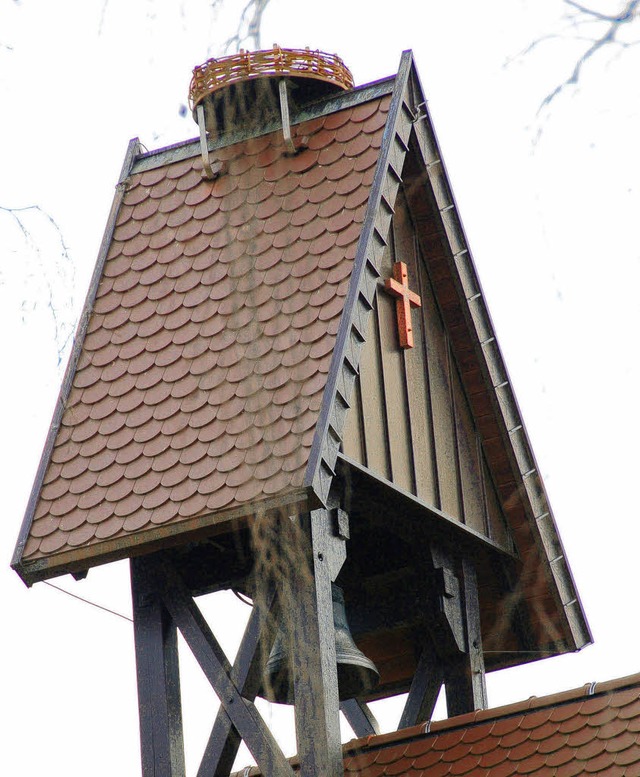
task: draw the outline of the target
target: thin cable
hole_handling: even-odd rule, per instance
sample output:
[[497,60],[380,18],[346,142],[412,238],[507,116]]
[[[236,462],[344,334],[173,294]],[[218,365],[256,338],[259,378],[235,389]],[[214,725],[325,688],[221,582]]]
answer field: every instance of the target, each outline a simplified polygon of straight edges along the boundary
[[127,616],[115,611],[72,593],[65,589],[57,586],[47,581],[42,581],[47,585],[73,598],[121,618],[133,624],[133,620]]
[[554,655],[558,655],[557,651],[545,650],[483,650],[482,652],[485,654],[533,654]]

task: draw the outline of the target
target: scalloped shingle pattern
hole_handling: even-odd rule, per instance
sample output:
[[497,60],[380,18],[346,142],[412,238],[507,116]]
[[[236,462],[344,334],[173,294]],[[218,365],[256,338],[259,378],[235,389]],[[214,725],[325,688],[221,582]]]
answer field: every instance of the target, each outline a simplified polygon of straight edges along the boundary
[[508,777],[522,775],[533,777],[573,777],[577,775],[606,775],[610,777],[636,777],[640,774],[640,674],[602,685],[604,690],[588,696],[585,688],[545,698],[536,698],[501,709],[478,712],[432,724],[430,734],[417,735],[417,728],[357,741],[346,746],[345,776],[357,777],[443,777],[469,775],[475,777]]
[[[638,777],[640,773],[640,673],[597,685],[596,690],[589,686],[544,697],[536,697],[504,707],[480,711],[432,723],[427,734],[423,724],[387,734],[371,736],[349,742],[343,746],[345,777],[516,777],[523,774],[532,777],[576,777],[580,775],[599,775],[609,777]],[[259,777],[263,774],[257,766],[233,773],[232,777]],[[295,756],[290,762],[297,774],[299,763]]]
[[121,206],[70,393],[45,476],[23,558],[32,560],[194,518],[301,487],[388,111],[388,98],[364,103],[297,126],[296,136],[307,147],[292,158],[286,155],[280,132],[217,149],[214,155],[224,163],[224,174],[214,182],[202,179],[199,157],[132,174]]

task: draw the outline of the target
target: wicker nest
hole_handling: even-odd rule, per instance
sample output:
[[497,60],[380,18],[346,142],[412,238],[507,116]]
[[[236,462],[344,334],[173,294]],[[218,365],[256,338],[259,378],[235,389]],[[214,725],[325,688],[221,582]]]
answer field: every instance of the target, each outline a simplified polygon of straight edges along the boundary
[[315,79],[335,88],[346,90],[354,86],[352,75],[339,56],[308,49],[283,49],[276,45],[273,49],[254,52],[245,51],[226,57],[209,59],[203,64],[194,68],[193,75],[189,91],[189,103],[192,111],[208,96],[231,85],[256,79],[273,78]]

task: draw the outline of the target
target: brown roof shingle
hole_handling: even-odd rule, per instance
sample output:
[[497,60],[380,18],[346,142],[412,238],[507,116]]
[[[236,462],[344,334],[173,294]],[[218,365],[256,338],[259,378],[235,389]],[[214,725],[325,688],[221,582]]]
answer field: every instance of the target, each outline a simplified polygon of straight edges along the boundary
[[157,526],[196,518],[218,510],[301,487],[386,119],[388,96],[297,125],[296,137],[308,147],[293,158],[286,155],[281,132],[250,139],[216,150],[225,172],[215,182],[202,179],[200,158],[190,158],[135,174],[128,179],[81,352],[22,559],[30,561]]

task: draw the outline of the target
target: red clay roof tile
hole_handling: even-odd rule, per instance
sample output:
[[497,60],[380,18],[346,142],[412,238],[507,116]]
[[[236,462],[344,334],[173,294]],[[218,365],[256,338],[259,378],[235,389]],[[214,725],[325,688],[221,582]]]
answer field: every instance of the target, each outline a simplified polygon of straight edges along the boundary
[[[369,777],[372,763],[385,767],[380,777],[402,774],[429,777],[436,775],[486,775],[492,777],[515,774],[532,775],[575,775],[589,773],[621,777],[640,773],[640,744],[635,736],[627,730],[626,723],[640,719],[640,708],[634,718],[624,719],[617,717],[599,726],[593,723],[604,709],[619,712],[635,699],[640,685],[640,674],[606,685],[605,691],[586,696],[585,688],[540,699],[529,699],[522,703],[495,710],[488,710],[434,723],[431,733],[423,733],[416,727],[395,733],[352,741],[345,746],[345,770],[348,774]],[[571,734],[563,734],[559,727],[576,718],[579,722]],[[559,721],[552,720],[559,709]]]
[[[308,136],[308,149],[288,158],[278,134],[216,150],[228,169],[213,183],[202,180],[199,160],[189,159],[142,172],[129,178],[69,400],[45,480],[33,536],[59,535],[45,543],[26,543],[31,558],[60,550],[67,542],[95,544],[99,539],[137,532],[153,522],[196,516],[190,509],[201,511],[273,493],[300,483],[324,385],[368,192],[363,173],[372,176],[389,100],[385,98],[354,110],[350,108],[297,128],[299,137]],[[213,440],[225,456],[207,458],[206,447]],[[80,497],[91,510],[83,529]],[[101,504],[108,487],[111,507]],[[256,443],[260,435],[275,445]],[[211,499],[193,499],[204,491]]]

